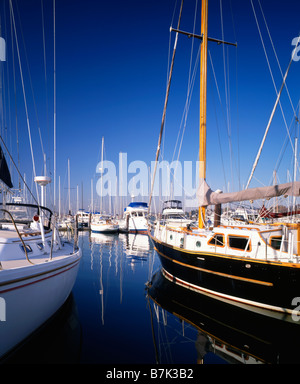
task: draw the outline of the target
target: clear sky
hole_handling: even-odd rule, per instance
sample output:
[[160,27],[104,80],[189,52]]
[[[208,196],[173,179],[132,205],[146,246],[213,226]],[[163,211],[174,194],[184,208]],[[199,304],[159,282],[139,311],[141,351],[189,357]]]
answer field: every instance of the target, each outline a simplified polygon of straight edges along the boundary
[[[58,197],[58,176],[61,178],[62,204],[66,206],[68,182],[67,175],[68,159],[70,159],[72,209],[76,209],[76,193],[78,184],[80,205],[83,185],[84,209],[90,204],[92,178],[94,205],[99,202],[96,186],[100,176],[95,169],[100,160],[102,136],[105,141],[104,159],[114,163],[118,176],[120,152],[127,154],[127,166],[138,160],[149,167],[155,156],[163,109],[168,71],[169,51],[173,49],[175,34],[168,29],[177,25],[180,1],[170,0],[56,0],[56,136],[57,155],[56,184]],[[209,0],[208,36],[238,43],[237,48],[209,43],[207,129],[207,180],[213,189],[238,190],[245,185],[276,99],[276,94],[250,0]],[[53,178],[54,74],[53,61],[53,0],[12,0],[33,145],[36,171],[37,175],[43,174],[44,168],[38,124],[40,128],[48,173]],[[32,164],[15,37],[12,52],[11,29],[8,0],[1,0],[1,34],[7,42],[7,60],[1,63],[2,79],[2,136],[18,164],[16,137],[16,112],[19,142],[20,173],[25,174],[28,184],[32,187]],[[271,184],[274,168],[279,182],[287,182],[287,171],[293,176],[293,155],[289,141],[281,159],[280,154],[285,143],[288,127],[293,144],[297,130],[292,110],[298,108],[300,83],[300,60],[292,63],[287,81],[292,107],[285,89],[281,98],[286,126],[278,106],[251,186]],[[261,6],[283,75],[287,69],[294,47],[291,41],[300,34],[300,2],[293,0],[252,0],[277,90],[281,87],[282,79],[261,11]],[[180,35],[178,43],[166,120],[166,126],[163,144],[163,159],[171,163],[174,149],[186,102],[190,67],[194,68],[200,41]],[[184,161],[192,161],[194,175],[198,158],[199,126],[199,70],[198,66],[179,160],[183,168]],[[185,0],[180,29],[193,32],[196,0]],[[200,34],[201,1],[197,2],[195,33]],[[12,171],[14,187],[18,185],[17,173]],[[48,192],[48,203],[53,202],[53,181],[52,190]],[[16,99],[14,93],[13,67],[15,67]],[[126,178],[134,184],[132,171]],[[146,186],[139,186],[140,190],[146,191]],[[43,23],[44,29],[45,51],[43,43]],[[124,198],[123,205],[131,200]]]

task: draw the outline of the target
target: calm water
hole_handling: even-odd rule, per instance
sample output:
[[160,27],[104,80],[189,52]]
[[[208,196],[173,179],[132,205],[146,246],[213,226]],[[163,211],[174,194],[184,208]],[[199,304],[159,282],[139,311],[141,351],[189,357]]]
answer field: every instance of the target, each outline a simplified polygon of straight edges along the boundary
[[79,241],[83,254],[78,277],[71,296],[58,314],[39,332],[22,346],[7,362],[12,363],[48,363],[148,364],[163,363],[182,364],[239,362],[246,363],[268,362],[273,363],[300,362],[298,350],[300,338],[300,325],[296,324],[288,325],[235,309],[173,285],[165,280],[160,274],[160,262],[147,235],[114,235],[92,234],[81,231]]

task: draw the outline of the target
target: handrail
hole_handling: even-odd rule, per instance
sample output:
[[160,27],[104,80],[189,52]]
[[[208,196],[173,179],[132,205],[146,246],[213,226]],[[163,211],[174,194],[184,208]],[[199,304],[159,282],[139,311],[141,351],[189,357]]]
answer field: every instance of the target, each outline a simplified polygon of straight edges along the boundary
[[35,263],[31,262],[28,256],[25,242],[24,242],[20,233],[17,227],[13,217],[11,213],[5,209],[1,208],[0,207],[0,211],[7,213],[10,217],[17,233],[23,245],[25,254],[27,260],[30,264],[34,264]]
[[[53,213],[49,208],[42,206],[34,204],[24,203],[5,203],[5,205],[5,206],[28,207],[32,208],[36,208],[37,210],[38,215],[40,215],[40,210],[45,210],[49,212],[50,214],[50,216],[48,220],[49,223],[48,226],[45,226],[45,229],[48,230],[50,229],[51,223],[51,218],[53,214]],[[4,205],[3,203],[0,203],[0,207],[2,205]]]

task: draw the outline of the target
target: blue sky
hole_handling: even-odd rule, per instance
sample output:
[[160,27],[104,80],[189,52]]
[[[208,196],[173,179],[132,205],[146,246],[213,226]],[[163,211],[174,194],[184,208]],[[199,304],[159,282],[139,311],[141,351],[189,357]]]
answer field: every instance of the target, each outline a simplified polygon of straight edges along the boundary
[[[105,140],[105,159],[113,162],[118,170],[120,152],[127,153],[128,164],[137,160],[150,164],[154,160],[160,126],[166,87],[169,49],[173,49],[175,33],[170,34],[169,29],[174,14],[173,26],[176,28],[180,1],[170,0],[115,1],[77,0],[56,0],[56,39],[57,189],[60,175],[63,205],[67,195],[67,165],[70,158],[72,207],[76,208],[76,189],[78,184],[81,204],[81,185],[86,209],[91,200],[91,179],[93,179],[95,201],[97,196],[96,185],[100,175],[95,171],[100,158],[102,135]],[[208,64],[207,181],[214,188],[237,190],[246,183],[276,98],[275,92],[255,20],[250,0],[222,0],[224,38],[228,41],[237,41],[239,47],[226,47],[225,81],[229,83],[227,102],[231,122],[228,129],[224,74],[223,47],[209,42],[209,48],[221,98],[220,104],[211,65]],[[38,116],[49,175],[53,176],[53,0],[43,0],[45,35],[47,83],[45,83],[41,0],[12,0],[14,9],[37,173],[43,173],[43,162],[37,122]],[[164,159],[171,162],[186,99],[191,54],[192,40],[180,35],[179,39],[168,106],[163,151]],[[281,1],[260,0],[282,71],[286,71],[293,50],[292,41],[300,32],[300,3],[292,0]],[[8,1],[1,1],[1,32],[7,43],[7,61],[2,63],[3,83],[3,104],[2,135],[17,162],[14,92],[13,88],[11,39]],[[282,115],[278,107],[251,186],[270,184],[286,135],[286,129]],[[32,168],[25,111],[16,52],[14,47],[17,88],[16,94],[20,148],[20,170],[31,186]],[[199,74],[198,69],[179,161],[194,161],[198,159]],[[277,89],[281,86],[282,78],[270,42],[257,0],[253,0]],[[222,38],[220,0],[210,0],[208,33],[211,37]],[[299,102],[300,61],[294,61],[286,83],[295,110]],[[182,30],[193,31],[195,1],[185,0],[181,25]],[[287,170],[292,173],[292,151],[288,144],[277,173],[279,182],[286,182]],[[295,126],[292,108],[285,89],[282,96],[282,105],[288,127],[292,126],[291,139],[295,138]],[[201,1],[198,3],[196,34],[200,32],[200,15]],[[192,63],[194,67],[199,43],[194,41]],[[26,61],[26,54],[32,83],[33,99]],[[53,201],[53,191],[48,191],[49,201]],[[17,186],[17,174],[13,171],[13,181]],[[229,129],[231,138],[229,142],[227,133]],[[25,55],[23,39],[26,47]]]

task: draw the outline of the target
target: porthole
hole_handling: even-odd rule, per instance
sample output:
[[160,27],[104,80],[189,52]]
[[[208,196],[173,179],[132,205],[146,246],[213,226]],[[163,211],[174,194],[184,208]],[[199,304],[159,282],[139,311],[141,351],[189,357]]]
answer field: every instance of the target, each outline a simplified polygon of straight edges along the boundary
[[174,239],[173,238],[173,235],[170,235],[170,240]]
[[201,247],[201,242],[200,241],[196,241],[196,247],[199,247],[197,248]]

